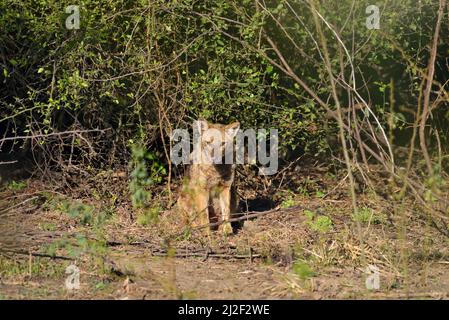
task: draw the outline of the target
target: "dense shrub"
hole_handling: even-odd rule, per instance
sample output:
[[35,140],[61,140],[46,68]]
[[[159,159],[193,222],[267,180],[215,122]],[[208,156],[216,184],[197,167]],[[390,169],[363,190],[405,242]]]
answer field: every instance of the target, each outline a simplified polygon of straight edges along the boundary
[[[139,141],[163,157],[171,130],[177,127],[186,127],[194,118],[203,117],[213,121],[228,122],[239,119],[243,127],[278,128],[280,133],[281,156],[305,154],[315,157],[326,154],[332,149],[337,152],[336,125],[314,99],[266,58],[280,61],[268,44],[266,34],[273,39],[294,71],[325,101],[329,101],[330,87],[321,54],[312,38],[318,37],[309,7],[302,1],[268,1],[267,10],[253,1],[198,1],[190,0],[168,1],[101,1],[87,0],[79,1],[81,13],[81,29],[67,30],[64,23],[68,15],[65,11],[66,3],[55,0],[23,1],[5,0],[0,3],[0,84],[0,127],[6,136],[42,135],[39,139],[31,140],[32,148],[52,163],[84,163],[94,165],[127,162],[130,157],[130,140]],[[360,92],[376,111],[386,129],[394,129],[397,137],[406,131],[405,121],[413,119],[421,79],[417,70],[426,66],[436,13],[437,1],[423,0],[418,7],[413,0],[400,2],[378,1],[382,11],[381,30],[368,30],[365,26],[367,1],[320,1],[319,10],[338,31],[341,39],[351,51]],[[331,31],[324,28],[335,74],[348,80],[350,75],[348,61],[339,59],[342,48]],[[439,56],[437,76],[442,84],[446,79],[444,56]],[[88,132],[77,135],[45,135],[70,130],[87,130],[109,129],[101,132]],[[389,92],[395,86],[395,105],[390,107]],[[348,98],[343,89],[339,94],[344,108]],[[448,115],[438,118],[441,127]],[[441,39],[448,38],[445,26]],[[387,128],[389,114],[394,120]],[[440,46],[447,52],[447,41]]]

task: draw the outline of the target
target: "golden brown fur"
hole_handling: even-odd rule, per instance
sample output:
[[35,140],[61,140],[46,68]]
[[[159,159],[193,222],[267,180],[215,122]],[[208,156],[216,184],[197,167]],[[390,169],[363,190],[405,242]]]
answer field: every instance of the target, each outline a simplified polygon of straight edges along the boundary
[[[191,164],[188,173],[181,190],[177,205],[178,210],[183,214],[184,222],[190,225],[195,226],[205,225],[210,223],[227,221],[231,218],[231,214],[236,212],[238,200],[235,190],[233,186],[235,171],[235,164],[223,164],[216,164],[205,161],[205,156],[210,155],[212,145],[215,143],[205,135],[201,135],[199,142],[202,147],[198,154],[192,153],[191,159],[197,156],[200,162]],[[215,146],[224,153],[227,144],[233,143],[233,141],[239,127],[238,122],[227,125],[217,124],[212,124],[205,121],[199,121],[199,131],[203,134],[209,129],[217,129],[221,136],[224,143]],[[234,233],[230,222],[224,222],[219,227],[222,233],[226,235]]]

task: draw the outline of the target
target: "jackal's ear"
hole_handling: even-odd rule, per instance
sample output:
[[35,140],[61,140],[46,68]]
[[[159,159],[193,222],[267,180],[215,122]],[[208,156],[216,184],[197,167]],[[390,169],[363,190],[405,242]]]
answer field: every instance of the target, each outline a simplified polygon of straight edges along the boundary
[[237,133],[240,128],[240,124],[239,122],[235,122],[226,126],[226,131],[230,136],[235,137]]
[[207,130],[209,126],[207,121],[203,119],[197,119],[199,120],[195,121],[195,124],[198,131],[199,132],[201,133]]

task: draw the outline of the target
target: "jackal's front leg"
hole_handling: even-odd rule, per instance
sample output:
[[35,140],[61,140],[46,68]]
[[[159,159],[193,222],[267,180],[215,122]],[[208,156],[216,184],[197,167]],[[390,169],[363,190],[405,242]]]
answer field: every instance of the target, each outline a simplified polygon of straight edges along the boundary
[[219,199],[219,200],[221,212],[223,224],[220,227],[221,232],[225,235],[229,235],[233,233],[232,225],[229,221],[231,218],[230,202],[231,200],[231,189],[230,187],[226,187],[220,192]]
[[209,209],[208,211],[209,197],[208,193],[203,190],[200,191],[196,193],[194,201],[195,205],[195,215],[193,221],[193,226],[196,227],[202,226],[205,228],[202,230],[204,234],[209,235],[210,233],[210,227],[204,227],[204,226],[209,224],[210,223],[209,218]]

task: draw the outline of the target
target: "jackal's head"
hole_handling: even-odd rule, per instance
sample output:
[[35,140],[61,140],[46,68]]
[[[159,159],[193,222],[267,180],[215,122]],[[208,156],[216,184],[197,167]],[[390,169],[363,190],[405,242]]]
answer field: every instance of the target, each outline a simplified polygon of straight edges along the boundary
[[196,129],[199,136],[198,140],[195,146],[196,150],[195,154],[197,157],[197,163],[218,164],[232,164],[233,162],[234,139],[237,134],[240,127],[240,122],[235,122],[227,125],[210,123],[205,120],[197,120],[195,123],[194,129]]

